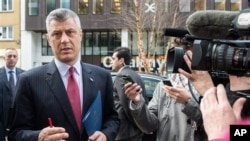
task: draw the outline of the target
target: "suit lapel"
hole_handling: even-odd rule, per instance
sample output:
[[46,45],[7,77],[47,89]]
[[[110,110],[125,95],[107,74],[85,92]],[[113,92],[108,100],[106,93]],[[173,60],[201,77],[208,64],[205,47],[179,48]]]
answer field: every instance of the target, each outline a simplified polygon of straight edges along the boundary
[[3,66],[0,70],[0,74],[2,77],[4,83],[8,89],[9,90],[10,90],[10,86],[8,80],[5,69]]
[[51,89],[52,92],[55,96],[62,108],[65,113],[64,115],[66,116],[68,120],[71,124],[72,126],[79,135],[79,130],[77,126],[77,124],[75,120],[73,112],[71,108],[71,107],[67,94],[66,90],[60,75],[58,71],[54,62],[53,60],[53,62],[49,63],[47,67],[48,67],[46,75],[46,80],[48,84]]
[[[95,82],[95,78],[93,73],[92,75],[92,72],[87,66],[82,63],[82,67],[83,81],[83,104],[82,119],[90,106],[91,104],[91,103],[95,97],[97,92],[95,91],[97,91],[94,86],[96,85],[94,84],[98,82]],[[99,83],[101,83],[100,81]]]

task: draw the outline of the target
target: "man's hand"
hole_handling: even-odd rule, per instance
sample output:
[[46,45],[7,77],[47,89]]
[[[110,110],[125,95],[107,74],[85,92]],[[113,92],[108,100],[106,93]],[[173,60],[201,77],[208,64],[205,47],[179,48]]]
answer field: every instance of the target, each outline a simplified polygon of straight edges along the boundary
[[234,103],[233,108],[231,106],[227,98],[226,92],[224,86],[221,84],[216,87],[213,87],[207,90],[204,95],[203,99],[201,101],[200,107],[202,114],[204,126],[206,132],[209,140],[215,139],[222,138],[225,133],[230,131],[229,130],[230,125],[236,123],[240,118],[240,114],[243,106],[246,99],[244,98],[240,98]]
[[199,93],[199,94],[203,96],[206,90],[209,88],[214,86],[212,79],[208,71],[206,71],[192,70],[191,68],[192,52],[187,50],[186,55],[184,55],[184,59],[187,65],[191,71],[191,73],[189,73],[180,68],[178,69],[179,73],[180,73],[188,78],[192,83],[195,88]]
[[95,131],[93,135],[91,135],[88,139],[88,141],[107,141],[107,138],[105,134],[99,131]]
[[42,129],[40,133],[39,132],[38,141],[66,141],[66,140],[69,136],[69,135],[65,130],[64,128],[60,127],[51,127],[53,128],[48,127],[43,129]]
[[162,87],[171,98],[175,100],[175,102],[184,104],[192,97],[190,93],[182,86],[178,85],[174,87],[169,86],[165,85],[162,86]]
[[140,95],[142,91],[141,86],[136,83],[131,84],[133,83],[126,83],[124,86],[125,91],[125,95],[131,100],[132,100],[132,102],[136,105],[138,105],[141,99],[140,100]]

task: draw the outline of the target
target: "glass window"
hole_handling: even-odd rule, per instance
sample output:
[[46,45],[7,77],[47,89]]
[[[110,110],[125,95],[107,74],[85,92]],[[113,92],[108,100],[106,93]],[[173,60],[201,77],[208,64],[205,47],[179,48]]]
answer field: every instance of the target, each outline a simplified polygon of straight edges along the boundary
[[13,27],[11,26],[2,26],[4,27],[0,27],[0,31],[2,34],[2,36],[0,36],[0,40],[13,40]]
[[205,4],[206,4],[205,0],[195,0],[195,10],[197,11],[201,10],[205,10]]
[[60,7],[62,8],[66,8],[70,9],[70,0],[60,0]]
[[132,14],[134,13],[134,4],[132,0],[128,0],[130,1],[127,1],[127,13]]
[[85,32],[84,35],[82,51],[82,55],[108,55],[111,50],[113,52],[114,48],[121,46],[121,33],[119,32],[107,32],[103,31],[105,32]]
[[42,36],[42,56],[53,56],[52,48],[50,46],[46,38],[46,33],[43,33]]
[[46,38],[46,34],[45,32],[42,36],[42,56],[53,56],[53,54],[52,49],[48,42]]
[[38,15],[38,0],[29,0],[28,7],[28,13],[30,16],[33,15]]
[[214,2],[215,6],[215,10],[225,10],[225,0],[215,0]]
[[190,12],[191,10],[190,4],[190,0],[179,0],[179,11],[182,12]]
[[0,0],[0,11],[12,11],[13,9],[13,4],[12,0]]
[[88,5],[89,1],[90,0],[79,0],[78,3],[78,14],[88,14],[89,8],[88,9],[89,3]]
[[102,14],[103,12],[103,0],[93,0],[93,14]]
[[165,8],[165,12],[170,12],[171,11],[171,7],[170,0],[165,0],[164,3]]
[[231,11],[240,11],[241,9],[241,0],[230,0],[231,4]]
[[84,55],[92,55],[92,49],[93,45],[92,32],[85,32],[84,37],[84,46],[83,51],[82,51]]
[[107,40],[108,34],[107,32],[101,32],[100,39],[101,54],[102,55],[108,55],[108,44]]
[[46,0],[46,14],[49,14],[52,10],[56,9],[56,1],[54,0]]
[[119,0],[112,0],[111,5],[111,13],[120,13],[121,11],[121,1]]

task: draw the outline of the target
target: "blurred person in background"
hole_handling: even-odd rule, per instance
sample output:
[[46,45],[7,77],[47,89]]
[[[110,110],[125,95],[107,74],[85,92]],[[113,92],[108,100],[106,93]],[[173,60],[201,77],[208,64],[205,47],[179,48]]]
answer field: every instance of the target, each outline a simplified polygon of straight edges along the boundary
[[13,117],[12,112],[13,114],[13,108],[15,96],[16,84],[20,74],[25,71],[20,68],[16,67],[18,60],[19,59],[17,50],[14,48],[6,48],[5,51],[4,56],[5,66],[1,67],[0,70],[0,78],[2,83],[1,86],[2,87],[0,105],[0,110],[2,111],[0,117],[2,125],[5,136],[8,134],[9,128]]
[[118,72],[117,76],[115,77],[114,84],[114,96],[115,106],[119,116],[120,120],[120,128],[115,140],[118,141],[141,141],[143,136],[143,132],[139,129],[134,121],[129,109],[129,100],[124,93],[125,93],[124,88],[124,84],[126,83],[122,77],[127,76],[131,77],[134,82],[140,85],[142,89],[142,93],[141,93],[144,98],[147,99],[146,95],[145,86],[143,81],[141,77],[135,71],[130,68],[131,58],[131,53],[129,48],[125,47],[119,47],[114,50],[111,63],[112,65],[112,70]]

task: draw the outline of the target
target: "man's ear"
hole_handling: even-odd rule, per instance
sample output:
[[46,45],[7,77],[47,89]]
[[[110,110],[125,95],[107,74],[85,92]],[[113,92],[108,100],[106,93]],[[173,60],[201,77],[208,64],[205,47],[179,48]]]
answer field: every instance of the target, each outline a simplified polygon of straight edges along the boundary
[[120,58],[119,61],[122,65],[125,65],[124,58]]

